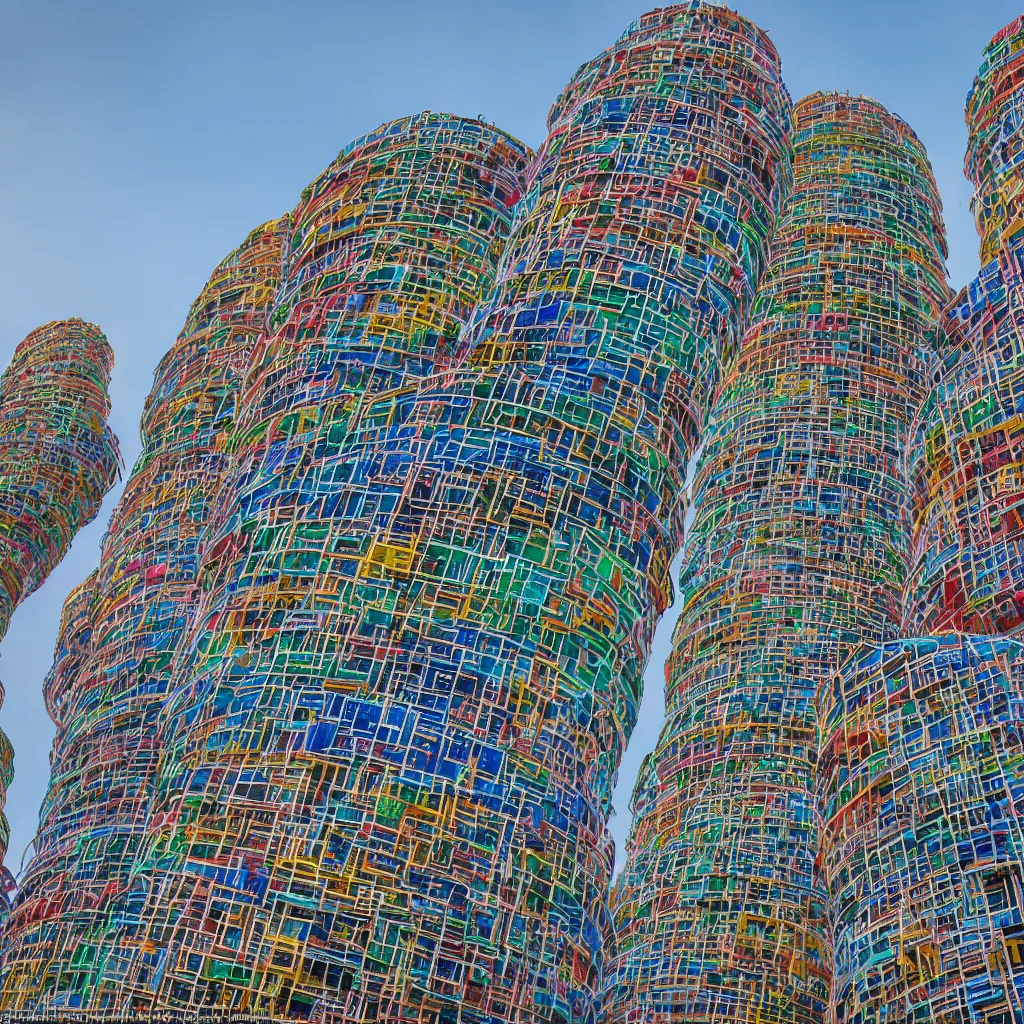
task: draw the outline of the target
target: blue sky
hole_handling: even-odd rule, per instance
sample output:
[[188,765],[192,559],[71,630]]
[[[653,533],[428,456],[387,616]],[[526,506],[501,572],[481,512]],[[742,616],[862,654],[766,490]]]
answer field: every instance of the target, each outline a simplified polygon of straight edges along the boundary
[[[216,263],[255,225],[292,207],[300,191],[350,139],[392,118],[427,108],[486,118],[535,146],[543,139],[547,108],[578,65],[611,43],[648,5],[626,0],[378,0],[0,0],[0,365],[32,327],[49,320],[77,315],[102,325],[116,352],[113,422],[129,467],[138,451],[138,422],[154,366],[176,337],[188,307]],[[963,177],[963,104],[987,39],[1024,9],[1021,0],[742,0],[738,9],[770,32],[783,57],[785,78],[795,99],[820,88],[871,95],[911,122],[928,148],[946,206],[952,283],[964,284],[977,270],[977,240],[969,210],[970,188]],[[7,862],[15,871],[34,830],[46,781],[52,728],[40,698],[64,595],[97,564],[98,544],[118,490],[41,591],[22,605],[0,650],[0,675],[8,691],[0,722],[15,743],[17,775],[7,803],[13,838]],[[628,826],[627,797],[641,757],[654,744],[661,716],[661,672],[656,655],[641,722],[623,766],[613,830],[620,843]],[[671,632],[663,627],[657,644],[662,658]]]

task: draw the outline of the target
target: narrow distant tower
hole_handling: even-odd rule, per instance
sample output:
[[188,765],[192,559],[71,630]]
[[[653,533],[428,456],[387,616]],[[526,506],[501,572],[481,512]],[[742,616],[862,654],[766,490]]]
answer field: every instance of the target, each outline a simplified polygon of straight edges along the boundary
[[[11,364],[0,379],[0,639],[6,634],[14,608],[35,591],[64,557],[77,533],[97,516],[104,497],[118,479],[120,459],[117,442],[106,421],[110,408],[108,389],[114,356],[100,328],[77,319],[49,323],[33,331],[16,349]],[[0,809],[13,775],[13,753],[7,737],[0,731]],[[0,862],[7,848],[10,833],[5,817],[0,813]]]
[[823,837],[815,801],[817,742],[815,700],[849,650],[862,639],[897,636],[901,591],[912,554],[904,452],[927,382],[921,344],[948,297],[944,277],[945,242],[938,193],[924,149],[908,126],[871,99],[816,93],[795,107],[794,183],[738,359],[725,381],[695,482],[696,517],[687,543],[682,574],[683,607],[666,673],[666,725],[638,780],[626,866],[613,896],[618,948],[608,973],[603,1019],[610,1024],[704,1024],[749,1021],[811,1023],[826,1019],[831,961],[826,899],[814,866]]
[[976,187],[973,206],[981,238],[982,272],[954,299],[936,341],[940,358],[914,457],[919,509],[915,569],[905,590],[904,640],[860,651],[822,696],[821,792],[829,825],[822,867],[835,912],[835,1018],[844,1024],[879,1021],[1012,1022],[1024,1019],[1024,648],[1018,638],[1024,625],[1024,61],[1024,16],[1002,30],[989,44],[966,108],[970,139],[965,169]]
[[[239,433],[240,468],[200,568],[208,592],[176,669],[149,841],[131,890],[141,968],[128,982],[134,1006],[165,1010],[214,1006],[325,1022],[591,1022],[603,967],[612,851],[606,827],[617,764],[633,724],[655,623],[669,600],[668,564],[680,542],[684,508],[683,475],[718,384],[721,359],[734,355],[787,183],[791,109],[774,49],[760,30],[719,6],[690,2],[648,15],[576,75],[556,105],[493,291],[442,373],[360,399],[345,389],[364,359],[368,373],[399,351],[418,352],[409,320],[382,341],[358,317],[409,315],[398,266],[356,276],[322,317],[313,299],[297,298],[257,363]],[[325,257],[300,280],[314,297],[334,265]],[[454,196],[441,212],[457,224],[470,200]]]

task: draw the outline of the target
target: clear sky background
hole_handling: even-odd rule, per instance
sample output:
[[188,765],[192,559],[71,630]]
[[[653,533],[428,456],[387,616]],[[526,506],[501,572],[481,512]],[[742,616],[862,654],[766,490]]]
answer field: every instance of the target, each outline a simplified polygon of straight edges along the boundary
[[[536,147],[543,139],[548,107],[579,64],[609,45],[648,5],[634,0],[106,0],[0,0],[0,365],[32,328],[49,320],[77,316],[101,324],[116,352],[113,423],[129,468],[138,452],[138,421],[155,365],[174,340],[190,304],[217,262],[256,225],[293,207],[299,193],[349,140],[393,118],[425,109],[483,116]],[[787,83],[795,99],[818,89],[836,89],[871,95],[908,120],[928,147],[944,201],[950,238],[950,279],[959,287],[977,271],[977,244],[961,162],[966,144],[962,108],[987,39],[1024,9],[1024,0],[741,0],[739,10],[770,32],[782,55]],[[97,564],[98,544],[120,487],[44,587],[21,607],[0,650],[0,674],[8,693],[0,721],[16,747],[16,779],[7,802],[13,837],[7,862],[14,871],[33,835],[48,774],[48,754],[53,732],[41,699],[63,598]],[[613,830],[620,848],[628,827],[628,798],[640,759],[655,743],[664,704],[661,666],[671,631],[662,623],[641,720],[621,772]]]

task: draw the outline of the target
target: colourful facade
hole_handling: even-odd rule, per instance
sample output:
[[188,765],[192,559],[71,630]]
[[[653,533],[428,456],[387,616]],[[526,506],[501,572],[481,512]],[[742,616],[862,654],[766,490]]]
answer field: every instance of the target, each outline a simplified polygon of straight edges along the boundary
[[155,764],[154,725],[166,695],[171,657],[195,596],[199,532],[223,472],[226,442],[235,414],[238,387],[279,287],[287,220],[260,227],[219,266],[192,308],[180,337],[158,367],[142,420],[142,451],[104,537],[99,569],[67,599],[55,659],[44,693],[57,729],[51,760],[51,775],[30,865],[20,881],[20,890],[3,938],[6,961],[15,963],[4,999],[19,1009],[24,987],[31,984],[34,998],[60,999],[86,985],[91,963],[87,939],[103,922],[111,901],[122,888],[146,820],[147,796]]
[[[0,639],[6,634],[14,608],[41,585],[66,554],[77,532],[97,516],[104,496],[118,480],[120,459],[117,442],[106,422],[110,409],[108,390],[114,355],[103,333],[96,326],[74,319],[47,324],[35,330],[17,346],[11,363],[0,379]],[[0,731],[0,809],[13,776],[13,751],[7,737]],[[0,813],[0,862],[7,848],[9,833],[6,818]]]
[[924,149],[909,127],[872,100],[819,93],[795,107],[794,183],[738,358],[725,380],[694,486],[696,512],[682,568],[683,607],[666,673],[666,723],[657,747],[640,771],[626,865],[613,897],[618,949],[607,978],[604,1019],[609,1022],[824,1022],[832,968],[827,899],[814,867],[823,839],[816,803],[817,696],[856,642],[898,635],[901,593],[911,556],[910,487],[903,457],[928,381],[922,345],[948,297],[944,277],[945,242],[938,194]]
[[1024,625],[1024,349],[1017,305],[1024,291],[1024,211],[1019,207],[1024,188],[1024,17],[1002,31],[987,48],[983,66],[968,99],[967,116],[970,139],[965,169],[975,186],[973,207],[982,241],[983,268],[979,276],[959,294],[943,321],[939,345],[942,360],[923,420],[924,443],[915,462],[921,500],[917,566],[906,597],[905,626],[908,633],[962,631],[998,636]]
[[[250,452],[267,453],[253,433],[254,392],[281,408],[260,405],[256,425],[278,429],[282,412],[316,406],[330,393],[341,408],[353,405],[366,390],[391,388],[447,352],[480,295],[490,289],[529,158],[515,140],[477,122],[428,113],[391,123],[351,145],[306,192],[293,215],[256,230],[217,270],[194,305],[178,342],[162,361],[142,420],[143,451],[105,540],[99,573],[90,586],[85,622],[80,591],[70,599],[49,692],[59,711],[52,775],[35,850],[6,934],[4,1005],[15,1009],[104,1008],[132,988],[133,971],[146,972],[137,943],[120,944],[127,881],[147,824],[162,736],[155,726],[167,700],[173,656],[219,551],[201,561],[201,546],[216,521],[218,490],[244,490]],[[265,339],[270,319],[282,323],[270,353]]]
[[845,1024],[919,1020],[947,1024],[978,1020],[1012,1024],[1024,1014],[1024,879],[1021,867],[1024,836],[1024,645],[1013,638],[948,634],[892,642],[859,653],[822,697],[821,708],[823,734],[820,785],[828,834],[821,871],[829,889],[834,915],[836,1020]]
[[[939,197],[923,145],[903,120],[866,98],[817,93],[792,107],[767,35],[724,7],[693,0],[645,15],[575,75],[552,108],[539,155],[487,123],[429,112],[392,122],[348,145],[287,216],[259,228],[218,267],[160,368],[142,420],[143,451],[104,539],[100,566],[67,600],[44,699],[58,730],[36,848],[3,934],[1,1010],[121,1015],[215,1010],[329,1024],[906,1024],[1022,1021],[1024,1013],[1024,574],[1024,352],[1017,325],[1024,256],[1024,17],[993,39],[968,102],[968,163],[985,269],[951,302]],[[117,448],[103,424],[110,353],[97,330],[73,321],[39,330],[0,382],[0,451],[15,457],[0,477],[0,636],[14,605],[44,578],[114,478]],[[608,822],[618,766],[635,723],[656,623],[672,599],[668,566],[683,542],[686,467],[702,445],[661,737],[639,774],[625,868],[615,885]],[[10,747],[0,735],[0,792],[10,779]]]
[[1024,225],[1020,203],[1024,188],[1024,17],[1004,29],[990,43],[966,108],[970,138],[966,169],[975,186],[974,205],[984,266],[978,278],[959,294],[940,323],[932,391],[922,417],[920,440],[911,450],[918,512],[914,565],[903,600],[904,642],[861,650],[823,694],[820,710],[823,740],[820,787],[828,829],[822,869],[834,909],[837,1019],[847,1024],[881,1021],[1015,1021],[1024,1018],[1024,830],[1024,761],[1020,731],[1024,713],[1021,643],[1014,639],[1024,621],[1024,480],[1024,371],[1018,308],[1024,295]]
[[[721,356],[736,346],[788,178],[786,151],[791,112],[774,50],[761,31],[721,8],[688,3],[649,15],[578,73],[555,107],[493,291],[455,349],[389,326],[406,304],[397,275],[332,275],[335,262],[309,255],[301,226],[275,331],[258,350],[233,448],[235,463],[199,567],[205,590],[191,631],[176,660],[146,845],[104,947],[121,949],[99,976],[100,1000],[162,1010],[212,1006],[323,1021],[593,1021],[604,960],[612,850],[605,828],[618,759],[632,727],[654,626],[669,597],[668,564],[681,539],[684,470],[717,383]],[[395,352],[414,368],[381,390],[363,385]],[[513,173],[494,166],[494,198],[514,204]],[[437,373],[416,380],[433,357]]]

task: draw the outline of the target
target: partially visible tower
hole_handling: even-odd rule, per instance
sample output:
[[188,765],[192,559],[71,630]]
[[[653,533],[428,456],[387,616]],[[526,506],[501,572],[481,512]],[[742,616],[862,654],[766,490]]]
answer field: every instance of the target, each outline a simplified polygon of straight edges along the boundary
[[1024,16],[999,33],[985,50],[985,59],[967,102],[969,145],[965,167],[976,189],[972,204],[979,229],[983,267],[978,277],[961,291],[945,316],[937,346],[941,360],[923,420],[922,442],[914,456],[921,503],[915,572],[907,591],[904,626],[908,634],[958,630],[989,635],[1004,634],[1024,626],[1024,311],[1024,54]]
[[948,297],[944,271],[945,241],[938,193],[924,148],[908,126],[871,99],[818,93],[796,104],[793,144],[794,181],[738,359],[725,379],[694,485],[696,512],[682,569],[683,607],[666,673],[666,722],[656,749],[643,764],[633,799],[635,818],[622,874],[612,897],[618,948],[608,971],[603,1013],[606,1024],[724,1024],[736,1021],[820,1023],[828,1012],[831,953],[826,894],[815,869],[826,823],[816,814],[817,694],[831,679],[846,653],[863,638],[885,639],[899,632],[901,591],[911,558],[910,490],[903,454],[928,381],[921,345]]
[[[376,341],[352,317],[406,309],[393,277],[356,278],[324,317],[302,297],[284,313],[251,378],[238,438],[238,485],[227,491],[200,569],[206,590],[193,630],[177,661],[146,854],[134,876],[125,927],[141,951],[129,991],[135,1007],[182,1010],[211,1006],[328,1022],[592,1022],[604,961],[612,851],[606,827],[617,764],[633,724],[655,624],[669,597],[668,565],[682,537],[684,470],[704,423],[723,360],[733,359],[786,186],[791,109],[773,46],[756,26],[719,7],[692,1],[644,16],[611,48],[581,68],[555,106],[491,295],[433,375],[358,398],[345,385],[400,352],[423,351],[407,333]],[[302,281],[315,295],[325,260]]]
[[981,241],[980,254],[983,267],[1012,247],[1024,229],[1024,75],[1024,19],[1024,14],[999,32],[984,50],[983,61],[967,101],[966,118],[970,135],[964,170],[976,189],[971,204]]
[[[105,495],[118,480],[120,462],[117,441],[106,422],[110,409],[108,389],[114,353],[100,329],[79,319],[52,322],[36,329],[17,346],[11,363],[0,379],[0,639],[6,634],[14,608],[41,585],[65,555],[77,533],[97,516]],[[8,738],[0,731],[0,808],[13,775],[13,753]],[[0,862],[7,848],[10,833],[5,817],[0,813]]]
[[145,824],[151,778],[155,765],[154,726],[165,699],[172,655],[195,598],[198,537],[223,472],[226,442],[234,422],[238,389],[280,283],[287,218],[261,226],[219,266],[192,307],[178,340],[159,364],[141,423],[142,450],[102,541],[100,567],[67,598],[52,669],[43,692],[57,729],[51,756],[51,776],[30,861],[3,936],[5,1005],[35,1008],[44,992],[59,1005],[78,1005],[88,989],[96,951],[89,939],[101,928],[125,880]]
[[863,649],[821,695],[823,745],[819,777],[829,835],[822,867],[835,910],[835,1015],[840,1022],[928,1020],[948,1024],[969,1020],[1008,1022],[1024,1019],[1024,650],[1018,638],[1024,623],[1024,122],[1024,21],[1021,17],[990,41],[966,108],[970,139],[965,169],[976,187],[973,206],[981,238],[982,272],[953,302],[939,327],[934,381],[912,457],[917,493],[916,563],[904,597],[904,640]]
[[106,422],[110,409],[108,390],[114,354],[100,329],[79,319],[52,322],[34,330],[17,346],[12,361],[0,379],[0,636],[6,634],[16,604],[38,589],[66,553],[77,532],[95,518],[104,496],[118,479],[118,445]]

